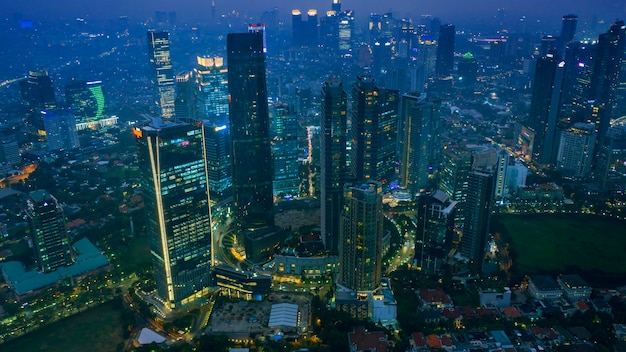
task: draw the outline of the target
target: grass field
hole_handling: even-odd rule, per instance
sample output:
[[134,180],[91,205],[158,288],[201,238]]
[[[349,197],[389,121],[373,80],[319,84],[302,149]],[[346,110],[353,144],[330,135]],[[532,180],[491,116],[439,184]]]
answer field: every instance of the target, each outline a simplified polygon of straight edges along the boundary
[[0,345],[0,351],[37,352],[41,351],[52,352],[67,352],[78,351],[101,352],[117,351],[119,346],[124,342],[122,335],[122,309],[112,301],[74,316],[67,318],[10,342]]
[[509,243],[512,254],[514,268],[522,274],[529,274],[541,272],[560,272],[577,269],[581,271],[598,272],[622,274],[626,272],[626,256],[623,252],[626,248],[626,222],[612,219],[588,215],[576,215],[548,214],[546,215],[496,215],[492,221],[492,230],[500,233],[504,241]]

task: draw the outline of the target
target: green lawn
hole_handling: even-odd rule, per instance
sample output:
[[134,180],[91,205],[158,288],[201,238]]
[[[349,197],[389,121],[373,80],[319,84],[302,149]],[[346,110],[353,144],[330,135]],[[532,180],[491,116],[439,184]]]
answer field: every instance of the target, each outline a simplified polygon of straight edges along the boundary
[[576,269],[583,271],[611,273],[626,273],[626,256],[623,252],[626,248],[626,222],[600,217],[588,215],[579,215],[544,214],[540,215],[495,215],[492,222],[492,230],[500,233],[505,241],[510,243],[514,267],[522,274],[530,274],[540,272],[561,272]]
[[0,345],[0,351],[40,352],[39,351],[53,352],[57,351],[62,352],[82,351],[99,352],[117,351],[119,346],[125,342],[122,336],[122,315],[121,306],[110,302],[73,316],[61,320],[15,340]]

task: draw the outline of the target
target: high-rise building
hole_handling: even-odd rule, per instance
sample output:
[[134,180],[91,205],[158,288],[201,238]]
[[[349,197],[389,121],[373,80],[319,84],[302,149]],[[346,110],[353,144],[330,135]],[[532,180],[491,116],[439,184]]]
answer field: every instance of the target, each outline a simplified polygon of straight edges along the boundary
[[472,53],[468,52],[463,55],[458,64],[458,67],[456,81],[460,86],[472,88],[475,86],[478,74],[478,64]]
[[322,238],[327,249],[333,254],[338,254],[340,221],[340,213],[343,208],[344,196],[344,188],[347,176],[347,168],[346,164],[347,154],[346,148],[347,136],[347,95],[340,80],[335,78],[326,81],[322,89],[321,98],[321,143],[320,147],[321,181],[321,224]]
[[438,39],[435,73],[441,77],[445,77],[449,76],[453,73],[454,61],[455,39],[455,26],[452,24],[441,25],[439,30]]
[[425,94],[411,93],[407,93],[402,96],[401,110],[402,132],[400,147],[400,178],[401,186],[409,191],[412,197],[422,190],[428,189],[429,183],[429,171],[431,151],[435,142],[434,133],[434,126],[435,122],[438,117],[438,111],[433,103],[427,100]]
[[22,101],[22,105],[26,108],[27,114],[27,122],[32,126],[36,128],[43,133],[44,129],[43,121],[40,112],[44,110],[51,110],[56,109],[57,105],[53,84],[51,78],[46,70],[38,70],[34,71],[29,71],[28,77],[24,80],[20,81],[20,92]]
[[193,77],[193,71],[186,71],[176,75],[176,85],[177,89],[175,103],[174,102],[175,107],[174,116],[180,121],[197,121],[196,111],[195,83]]
[[591,88],[591,80],[593,69],[593,58],[595,57],[596,45],[592,45],[588,43],[576,42],[570,42],[565,49],[565,68],[562,99],[562,109],[560,115],[561,119],[570,120],[566,122],[579,122],[586,121],[589,115],[589,108],[588,104]]
[[558,153],[556,163],[556,169],[560,171],[563,176],[579,179],[589,177],[594,156],[595,140],[595,124],[577,123],[572,127],[561,132]]
[[578,16],[573,14],[563,15],[562,19],[561,30],[559,40],[559,47],[558,51],[560,59],[564,57],[565,47],[573,41],[575,34],[578,20]]
[[102,81],[75,81],[65,86],[65,93],[66,105],[71,108],[76,119],[76,123],[79,124],[94,122],[102,118],[105,110],[105,99],[102,86]]
[[230,135],[227,125],[217,125],[209,121],[203,121],[205,140],[206,157],[210,195],[213,202],[217,202],[224,199],[232,194],[232,159]]
[[363,180],[387,181],[394,176],[396,163],[397,125],[399,101],[398,90],[379,89],[376,85],[375,79],[371,76],[357,76],[356,82],[352,86],[352,103],[351,126],[352,132],[351,143],[352,147],[351,166],[351,175],[359,182]]
[[332,0],[331,10],[336,12],[337,13],[341,12],[341,4],[340,0]]
[[338,50],[339,46],[338,34],[339,28],[339,12],[333,11],[327,11],[326,16],[320,17],[320,43],[326,50],[330,50],[332,52]]
[[415,58],[411,63],[410,70],[410,91],[423,92],[427,81],[435,72],[437,47],[437,42],[434,37],[427,35],[420,35],[417,42],[416,53],[413,54]]
[[626,188],[626,125],[617,125],[609,128],[604,142],[600,147],[599,153],[596,164],[594,174],[602,192],[616,192],[623,193]]
[[460,253],[470,261],[470,270],[474,272],[481,272],[482,270],[490,224],[491,212],[491,208],[494,190],[494,178],[491,173],[479,171],[473,171],[469,173],[468,180],[467,202],[464,208],[465,217],[463,223],[462,237],[459,245]]
[[227,37],[228,88],[230,101],[229,109],[233,162],[233,187],[234,203],[237,209],[238,221],[242,228],[249,229],[274,226],[273,207],[273,168],[269,130],[269,120],[266,81],[265,58],[263,35],[262,31],[252,31],[248,33],[230,33]]
[[275,196],[286,197],[295,197],[299,195],[300,182],[298,158],[299,154],[297,134],[298,123],[295,116],[290,110],[287,104],[283,103],[275,103],[271,105],[270,114],[272,125],[271,133],[274,169],[274,180],[273,191]]
[[593,70],[590,87],[590,94],[589,98],[592,102],[591,115],[590,122],[595,123],[596,127],[598,146],[602,145],[610,124],[613,112],[615,100],[615,90],[617,86],[626,43],[626,25],[620,20],[611,25],[609,31],[599,36],[597,47],[596,55],[593,60]]
[[350,53],[352,49],[355,33],[355,21],[354,12],[351,10],[347,10],[338,14],[338,47],[340,54],[344,55]]
[[210,207],[207,168],[204,148],[205,144],[203,130],[200,124],[188,124],[173,122],[162,122],[158,119],[154,119],[152,124],[133,130],[137,143],[137,152],[147,220],[146,229],[149,239],[158,297],[167,309],[179,309],[194,303],[198,299],[207,294],[210,286],[210,270],[212,261]]
[[532,160],[537,163],[545,165],[554,164],[557,146],[556,139],[556,128],[563,84],[563,78],[565,63],[559,60],[552,54],[548,54],[538,60],[535,72],[529,115],[529,123],[535,133]]
[[13,136],[2,135],[2,140],[0,143],[0,162],[4,162],[10,165],[17,165],[21,163],[21,158],[19,146],[17,142]]
[[80,145],[76,128],[76,121],[71,109],[58,109],[54,110],[41,111],[43,119],[47,143],[49,151],[54,151],[62,149],[72,149],[80,147]]
[[341,215],[341,225],[340,230],[341,238],[339,252],[340,269],[338,283],[343,286],[353,291],[372,291],[380,284],[382,255],[382,228],[383,224],[382,197],[380,193],[380,184],[372,182],[368,184],[363,184],[350,188],[346,196],[344,209]]
[[511,159],[509,153],[505,150],[500,150],[498,154],[498,160],[496,166],[495,192],[494,194],[497,201],[509,195],[509,192],[506,180],[507,180],[507,176]]
[[152,78],[152,83],[156,88],[158,97],[155,101],[155,107],[159,115],[165,118],[170,118],[174,117],[175,90],[175,78],[170,56],[170,45],[169,32],[165,31],[159,31],[151,30],[147,32],[148,47],[148,51],[150,63],[154,71]]
[[67,232],[63,211],[56,198],[44,190],[37,190],[29,193],[26,202],[26,215],[28,219],[34,248],[39,270],[43,272],[49,272],[66,265],[72,264],[71,248]]
[[228,123],[229,110],[228,95],[228,71],[224,64],[224,59],[221,57],[213,57],[197,56],[197,65],[194,71],[197,91],[196,96],[198,107],[198,112],[201,118],[208,120],[215,124],[220,125]]
[[452,199],[460,203],[455,215],[457,224],[461,224],[464,218],[464,208],[467,203],[467,193],[469,181],[468,176],[472,166],[472,155],[470,151],[456,146],[447,146],[442,154],[442,160],[439,184],[439,189],[443,191]]
[[422,194],[418,199],[417,227],[419,230],[417,236],[422,248],[416,248],[416,257],[419,266],[424,271],[432,273],[437,272],[445,262],[452,247],[455,236],[455,231],[454,214],[457,208],[458,202],[451,200],[442,190],[438,190],[432,193]]
[[292,12],[292,23],[293,45],[296,46],[300,46],[315,47],[318,43],[318,28],[317,9],[309,9],[307,12],[307,20],[302,22],[302,12],[298,9],[294,9]]

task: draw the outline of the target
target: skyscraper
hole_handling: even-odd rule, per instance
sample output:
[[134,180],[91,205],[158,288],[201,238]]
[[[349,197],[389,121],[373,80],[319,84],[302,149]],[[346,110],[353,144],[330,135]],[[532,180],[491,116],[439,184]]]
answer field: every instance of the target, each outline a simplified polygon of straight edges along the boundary
[[220,125],[228,123],[229,104],[228,101],[228,71],[224,64],[224,57],[213,57],[197,56],[197,65],[194,71],[196,81],[198,112],[202,119],[206,119],[215,124]]
[[626,155],[626,126],[622,125],[617,125],[609,128],[605,141],[600,147],[599,153],[595,168],[595,177],[600,187],[601,191],[606,192],[612,192],[616,191],[622,194],[626,187]]
[[321,95],[321,144],[320,148],[321,170],[321,218],[322,238],[327,249],[334,255],[338,252],[339,241],[340,215],[344,200],[344,190],[347,174],[346,162],[347,116],[347,96],[342,83],[339,79],[329,79],[324,84]]
[[265,55],[264,50],[263,33],[259,31],[252,31],[248,33],[230,33],[227,37],[228,88],[230,100],[229,111],[233,160],[233,187],[234,203],[237,209],[239,225],[246,229],[260,228],[274,225],[273,210],[273,169],[269,131],[269,118],[266,85]]
[[29,192],[26,204],[26,215],[28,219],[35,253],[39,269],[43,272],[48,272],[53,271],[59,267],[72,264],[73,260],[71,254],[71,249],[65,225],[65,220],[62,209],[56,198],[44,190]]
[[217,125],[208,121],[204,121],[203,124],[205,139],[206,158],[208,174],[210,195],[213,202],[219,202],[232,194],[232,158],[230,134],[227,124],[223,125]]
[[494,178],[491,173],[480,171],[473,171],[469,173],[468,180],[467,203],[464,210],[465,216],[460,244],[460,253],[466,258],[470,260],[470,269],[474,272],[482,272],[487,238],[489,230],[491,214],[491,207],[494,191]]
[[376,86],[375,79],[371,76],[358,76],[352,87],[352,112],[351,116],[352,142],[351,175],[359,182],[363,180],[385,181],[393,177],[395,170],[397,135],[397,123],[399,100],[398,91],[394,90],[380,89]]
[[49,151],[54,151],[62,149],[72,149],[80,147],[80,145],[76,128],[76,121],[71,109],[58,109],[54,110],[42,111],[41,114],[43,118],[44,126],[46,133],[47,146]]
[[596,124],[596,128],[598,145],[602,145],[609,126],[613,111],[613,106],[615,102],[615,96],[614,92],[618,82],[620,71],[624,55],[626,40],[626,26],[623,21],[617,21],[611,25],[609,31],[599,36],[596,55],[593,61],[593,71],[591,79],[590,92],[589,98],[592,102],[592,115],[589,121]]
[[302,12],[298,9],[294,9],[292,12],[292,23],[293,45],[296,46],[300,46],[315,47],[318,42],[318,30],[317,9],[309,9],[307,12],[307,21],[302,21]]
[[454,59],[455,39],[455,26],[452,24],[440,25],[440,27],[438,36],[437,57],[435,72],[438,76],[443,77],[450,76],[453,72]]
[[185,71],[176,75],[176,84],[177,90],[176,95],[174,116],[180,121],[196,121],[196,108],[195,85],[193,77],[193,71]]
[[565,176],[578,179],[588,177],[590,173],[593,157],[594,159],[595,137],[595,127],[593,124],[577,123],[571,127],[561,132],[558,153],[556,161],[556,169],[560,171]]
[[449,252],[452,248],[452,242],[455,230],[454,215],[458,202],[451,200],[441,189],[434,192],[420,195],[418,199],[417,227],[418,231],[417,235],[418,243],[421,243],[421,249],[416,247],[416,258],[420,267],[427,272],[436,272],[443,264],[447,258]]
[[37,70],[35,71],[30,71],[27,79],[20,81],[20,92],[22,101],[22,105],[26,108],[27,115],[26,117],[29,124],[41,131],[44,131],[44,127],[42,117],[40,113],[43,110],[51,110],[56,108],[57,106],[53,84],[51,78],[46,70]]
[[205,159],[203,130],[201,125],[169,122],[162,123],[157,119],[153,119],[153,124],[132,130],[137,140],[139,168],[144,198],[147,223],[146,228],[149,238],[158,295],[168,309],[179,309],[192,303],[207,293],[210,286],[210,270],[212,262],[210,204],[207,169]]
[[425,95],[416,93],[407,93],[402,96],[402,104],[401,108],[402,114],[402,138],[400,154],[401,154],[400,165],[400,178],[401,186],[409,191],[413,197],[422,190],[428,188],[429,184],[428,178],[430,162],[430,155],[429,151],[433,149],[434,137],[434,126],[435,120],[438,116],[437,111],[433,103],[426,100]]
[[556,157],[556,126],[560,105],[563,82],[563,78],[565,63],[559,60],[552,54],[548,54],[538,60],[535,72],[529,115],[529,123],[535,133],[532,160],[537,163],[547,165],[553,164]]
[[152,83],[156,88],[158,97],[155,102],[155,107],[160,115],[165,118],[170,118],[174,116],[175,90],[175,80],[170,55],[170,46],[169,33],[166,31],[159,31],[151,30],[147,32],[148,46],[148,51],[150,63],[154,71],[152,78]]
[[274,171],[274,180],[273,191],[275,196],[290,197],[298,196],[300,183],[298,157],[299,151],[298,147],[297,132],[298,124],[295,116],[289,109],[288,105],[284,103],[275,103],[271,105],[270,114],[272,122],[272,127],[271,131]]
[[77,126],[84,123],[88,124],[102,118],[105,110],[105,99],[102,86],[102,81],[75,81],[65,86],[65,93],[66,105],[71,108],[76,119]]
[[569,14],[562,17],[562,22],[560,35],[559,40],[559,49],[558,51],[560,59],[564,57],[565,47],[573,41],[577,26],[578,16],[573,14]]
[[341,217],[339,259],[340,263],[339,284],[353,291],[372,291],[379,285],[381,277],[382,228],[383,224],[382,199],[380,192],[380,184],[372,182],[368,184],[364,184],[353,187],[349,190]]

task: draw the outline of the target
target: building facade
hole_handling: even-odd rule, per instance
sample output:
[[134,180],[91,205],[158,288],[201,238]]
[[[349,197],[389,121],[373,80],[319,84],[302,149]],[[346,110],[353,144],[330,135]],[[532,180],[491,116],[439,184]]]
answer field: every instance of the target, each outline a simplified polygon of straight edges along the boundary
[[170,118],[174,117],[175,98],[175,80],[170,55],[170,40],[168,31],[159,31],[151,30],[147,32],[148,51],[150,63],[153,69],[152,83],[156,87],[157,93],[157,98],[155,101],[155,106],[156,112],[165,118]]

